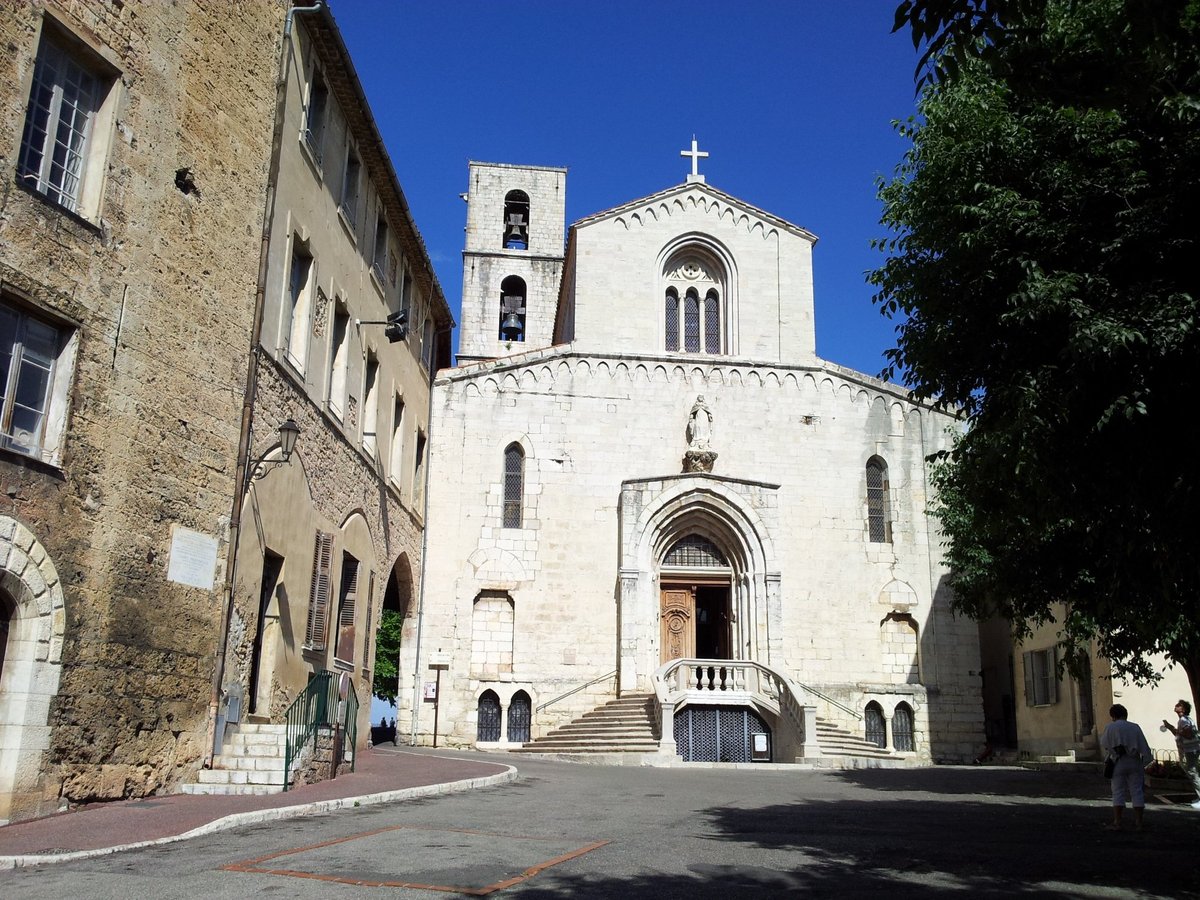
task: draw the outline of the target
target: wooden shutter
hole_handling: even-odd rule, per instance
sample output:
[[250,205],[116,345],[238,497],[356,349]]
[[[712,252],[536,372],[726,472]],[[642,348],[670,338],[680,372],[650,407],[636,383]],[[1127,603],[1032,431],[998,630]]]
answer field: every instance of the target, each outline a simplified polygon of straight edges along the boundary
[[313,570],[305,642],[306,647],[316,650],[325,650],[326,640],[331,581],[331,568],[333,544],[333,535],[317,531],[316,535]]
[[339,661],[353,665],[355,612],[358,587],[360,565],[358,560],[346,553],[343,557],[343,563],[338,621],[338,636],[335,651],[335,658]]
[[1055,704],[1058,700],[1058,648],[1056,646],[1045,651],[1046,663],[1048,668],[1047,677],[1047,704]]
[[370,651],[371,647],[371,638],[375,628],[373,621],[373,595],[375,579],[375,572],[369,571],[366,623],[364,637],[362,664],[364,670],[369,672],[371,661]]
[[1034,664],[1032,651],[1023,652],[1023,664],[1026,706],[1035,706]]

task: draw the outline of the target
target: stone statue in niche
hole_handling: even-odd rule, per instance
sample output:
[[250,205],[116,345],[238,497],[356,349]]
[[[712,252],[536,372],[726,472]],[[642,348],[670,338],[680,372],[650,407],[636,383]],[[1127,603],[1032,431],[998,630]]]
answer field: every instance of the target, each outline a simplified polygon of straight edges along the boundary
[[702,395],[698,395],[689,414],[686,432],[688,447],[683,460],[683,473],[710,473],[718,455],[710,449],[713,429],[713,417]]

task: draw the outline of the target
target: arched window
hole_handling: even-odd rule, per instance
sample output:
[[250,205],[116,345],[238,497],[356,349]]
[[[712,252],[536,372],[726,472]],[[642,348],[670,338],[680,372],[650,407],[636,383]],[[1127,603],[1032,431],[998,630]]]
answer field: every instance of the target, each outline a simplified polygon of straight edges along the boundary
[[499,311],[499,340],[511,342],[523,342],[525,338],[526,310],[526,285],[524,280],[518,276],[509,276],[502,281]]
[[888,513],[888,488],[887,467],[883,460],[876,456],[867,461],[865,472],[866,476],[868,522],[869,541],[880,543],[891,543],[891,531]]
[[503,230],[503,247],[507,249],[515,249],[524,250],[528,248],[530,202],[527,194],[519,190],[508,191],[505,198]]
[[501,709],[499,699],[496,693],[491,690],[486,690],[480,697],[478,703],[477,730],[477,740],[481,742],[499,742],[501,733]]
[[914,732],[913,713],[912,708],[906,703],[900,702],[894,710],[892,720],[894,750],[904,752],[914,752]]
[[669,351],[678,351],[680,339],[679,318],[679,296],[677,290],[673,287],[667,289],[665,303],[665,349]]
[[503,528],[520,528],[522,524],[522,512],[524,453],[520,445],[514,443],[505,448],[504,459],[503,510]]
[[695,290],[688,290],[684,300],[683,322],[684,330],[684,352],[695,353],[700,351],[700,305],[698,295]]
[[703,313],[704,329],[704,353],[715,354],[720,353],[720,309],[718,296],[716,290],[709,290],[705,297]]
[[532,706],[529,695],[523,691],[518,691],[511,700],[508,711],[507,734],[507,740],[511,743],[524,743],[530,740]]
[[719,548],[706,538],[694,534],[681,539],[673,545],[664,558],[663,564],[667,566],[696,567],[727,567],[728,563]]
[[886,736],[886,724],[881,706],[876,701],[872,701],[865,707],[865,736],[866,740],[880,748],[886,748],[887,743]]

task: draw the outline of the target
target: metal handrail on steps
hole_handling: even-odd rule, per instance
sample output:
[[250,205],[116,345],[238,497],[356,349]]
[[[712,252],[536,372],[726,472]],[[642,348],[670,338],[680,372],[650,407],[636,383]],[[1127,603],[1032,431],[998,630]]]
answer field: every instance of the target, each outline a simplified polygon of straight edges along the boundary
[[[333,672],[322,670],[315,674],[289,707],[285,715],[286,730],[285,743],[284,791],[289,789],[293,765],[311,740],[315,749],[317,734],[321,728],[336,729],[340,720],[351,751],[356,746],[358,702],[353,683],[348,679],[344,710],[339,710],[339,678]],[[346,756],[344,746],[338,750],[340,758],[333,761],[334,770]],[[351,755],[351,771],[354,771],[355,761]]]
[[540,713],[552,705],[589,687],[600,682],[617,676],[617,669],[579,685],[556,697],[537,706],[535,711]]
[[818,690],[804,683],[793,680],[793,683],[808,693],[816,696],[828,703],[839,708],[853,717],[856,721],[862,719],[862,713],[845,704],[832,698]]

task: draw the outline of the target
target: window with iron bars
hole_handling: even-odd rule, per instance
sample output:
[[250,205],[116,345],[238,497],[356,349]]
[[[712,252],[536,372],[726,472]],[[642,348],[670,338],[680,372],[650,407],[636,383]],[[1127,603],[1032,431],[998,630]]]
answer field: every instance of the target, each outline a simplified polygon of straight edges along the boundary
[[686,567],[727,567],[728,563],[719,548],[706,538],[694,534],[681,539],[673,545],[664,558],[664,565]]
[[503,510],[502,519],[504,528],[520,528],[522,524],[522,509],[524,454],[520,446],[514,443],[505,448],[504,460]]
[[869,541],[877,543],[891,543],[891,531],[888,513],[888,485],[886,464],[877,457],[873,457],[867,463],[865,472],[866,477]]

